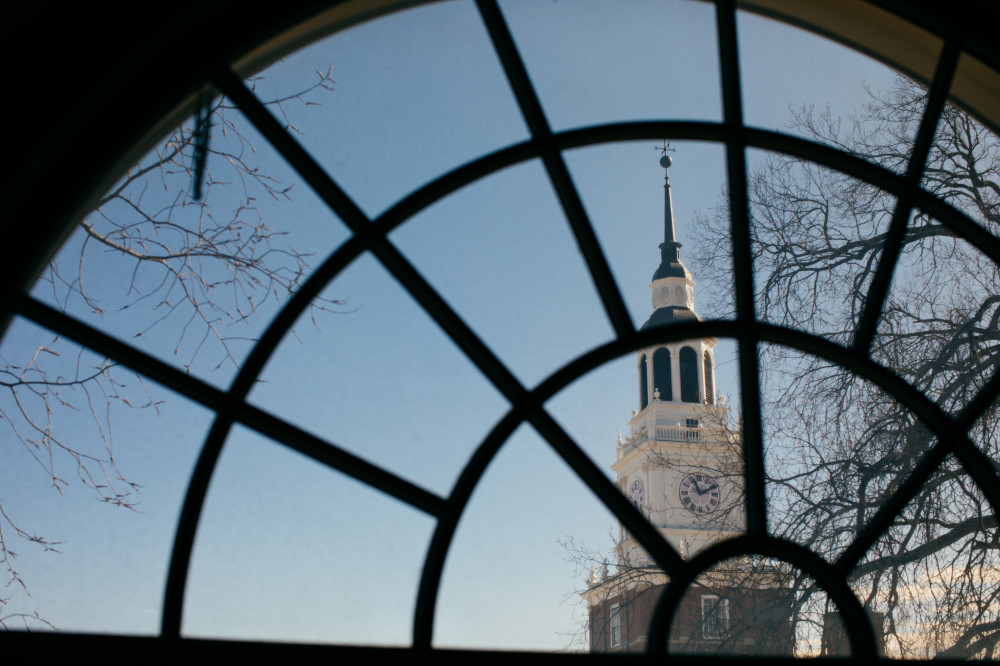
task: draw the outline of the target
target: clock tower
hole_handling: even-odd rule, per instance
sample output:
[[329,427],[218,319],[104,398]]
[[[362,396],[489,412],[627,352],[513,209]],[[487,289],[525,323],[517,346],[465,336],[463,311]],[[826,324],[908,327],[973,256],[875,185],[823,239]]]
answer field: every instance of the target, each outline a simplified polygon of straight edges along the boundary
[[[738,442],[729,428],[729,409],[716,394],[714,350],[716,338],[700,338],[662,344],[637,351],[638,406],[628,423],[628,437],[618,441],[616,462],[612,465],[619,486],[668,541],[685,557],[742,529],[744,518],[737,480],[740,476],[741,460]],[[660,246],[660,263],[651,280],[652,313],[640,330],[700,319],[694,309],[694,280],[680,258],[681,245],[677,240],[672,207],[672,194],[669,179],[670,157],[664,154],[659,163],[665,169],[664,198],[664,241]],[[651,563],[636,542],[622,529],[617,555],[622,566],[645,566]]]
[[[742,451],[738,432],[730,427],[730,409],[715,390],[715,338],[705,337],[659,344],[637,351],[636,360],[638,409],[633,407],[626,436],[619,432],[614,465],[618,488],[685,559],[715,542],[742,533],[745,523],[742,489]],[[791,655],[792,637],[786,572],[770,565],[762,568],[743,560],[706,574],[688,590],[678,609],[671,631],[670,652]],[[622,525],[612,561],[592,568],[587,590],[581,593],[588,606],[590,649],[596,652],[643,652],[655,606],[669,579]],[[694,308],[694,279],[681,260],[673,214],[669,170],[672,164],[665,145],[660,164],[665,170],[664,197],[664,241],[660,246],[660,262],[651,279],[652,312],[640,330],[700,320]]]

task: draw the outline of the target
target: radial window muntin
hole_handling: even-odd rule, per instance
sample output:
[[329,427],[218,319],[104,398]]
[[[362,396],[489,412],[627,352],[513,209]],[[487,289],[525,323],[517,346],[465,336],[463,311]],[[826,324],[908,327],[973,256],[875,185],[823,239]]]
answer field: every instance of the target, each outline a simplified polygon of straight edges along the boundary
[[[266,113],[230,71],[220,71],[212,82],[233,100],[357,234],[320,267],[264,334],[227,394],[208,387],[99,332],[21,296],[14,305],[14,311],[121,362],[215,410],[219,416],[206,443],[178,531],[164,611],[163,637],[179,636],[185,575],[200,507],[216,456],[233,422],[242,423],[439,517],[439,526],[428,555],[414,625],[414,648],[430,647],[435,595],[450,538],[464,505],[487,462],[518,424],[528,419],[577,469],[578,473],[681,584],[722,559],[747,552],[769,555],[804,566],[839,600],[856,651],[872,652],[871,633],[857,604],[847,602],[843,566],[831,567],[785,544],[765,538],[759,415],[752,412],[760,397],[754,353],[741,354],[743,401],[748,406],[747,441],[747,483],[751,493],[748,536],[713,548],[687,563],[670,553],[600,471],[577,459],[575,445],[543,410],[544,401],[579,376],[613,358],[640,348],[707,335],[736,339],[745,353],[761,340],[790,345],[836,362],[877,384],[916,412],[940,440],[892,503],[856,539],[857,544],[870,544],[948,453],[957,456],[995,509],[1000,512],[1000,492],[989,462],[964,434],[1000,391],[996,376],[965,411],[954,417],[941,411],[920,393],[866,358],[866,338],[875,328],[877,310],[866,314],[857,349],[846,349],[808,335],[753,320],[753,293],[739,292],[737,322],[708,322],[637,333],[627,317],[602,257],[561,160],[562,150],[605,142],[668,137],[720,142],[725,145],[735,213],[734,236],[739,276],[750,266],[745,220],[745,147],[764,148],[811,160],[873,183],[898,197],[898,216],[904,223],[912,205],[935,216],[999,264],[1000,243],[963,214],[916,187],[921,169],[902,177],[859,159],[803,140],[740,126],[739,82],[734,43],[735,27],[730,8],[719,9],[726,119],[723,123],[657,122],[609,125],[549,135],[513,44],[507,40],[499,11],[483,2],[484,15],[536,139],[475,160],[413,193],[375,220],[369,221]],[[434,496],[259,412],[242,401],[285,331],[324,285],[364,250],[372,250],[512,404],[511,411],[483,443],[448,499]],[[576,230],[618,338],[570,363],[530,391],[524,388],[386,241],[387,233],[425,207],[474,180],[512,164],[541,157]],[[931,104],[943,105],[959,58],[958,45],[946,44],[934,82]],[[669,618],[671,598],[684,592],[678,583],[676,595],[666,595],[660,609]],[[917,144],[928,141],[934,122],[927,122]],[[840,559],[860,558],[865,550],[859,545]]]

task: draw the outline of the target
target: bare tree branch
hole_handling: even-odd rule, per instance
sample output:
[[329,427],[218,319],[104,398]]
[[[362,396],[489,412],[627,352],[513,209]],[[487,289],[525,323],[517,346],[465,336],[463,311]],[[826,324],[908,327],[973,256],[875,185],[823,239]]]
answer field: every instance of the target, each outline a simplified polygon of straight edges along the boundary
[[[156,333],[173,340],[173,351],[189,371],[239,365],[240,356],[236,346],[251,340],[244,323],[263,313],[270,314],[298,289],[310,271],[311,255],[293,244],[289,224],[270,213],[261,200],[290,201],[292,189],[262,168],[249,137],[242,132],[235,109],[222,98],[211,101],[207,168],[200,201],[190,195],[195,167],[195,127],[189,122],[181,125],[120,179],[80,224],[80,231],[51,262],[35,290],[75,316],[102,318],[112,311],[129,311],[134,338]],[[0,420],[11,435],[6,441],[19,444],[35,461],[49,484],[59,492],[68,487],[67,469],[103,503],[134,510],[141,487],[119,468],[115,453],[115,410],[119,407],[157,409],[162,400],[152,396],[143,381],[108,359],[97,359],[55,337],[28,353],[6,349],[0,359]],[[29,591],[15,564],[18,557],[8,536],[52,552],[58,543],[19,528],[10,517],[11,506],[0,499],[0,559],[6,570],[7,584]],[[289,123],[288,104],[314,105],[334,87],[330,69],[304,88],[266,102],[291,131],[300,131]],[[12,613],[0,616],[1,627],[49,623],[34,613]],[[313,312],[346,312],[343,301],[319,299],[312,304]],[[115,288],[105,286],[112,271]],[[0,598],[0,608],[8,605],[8,599]]]

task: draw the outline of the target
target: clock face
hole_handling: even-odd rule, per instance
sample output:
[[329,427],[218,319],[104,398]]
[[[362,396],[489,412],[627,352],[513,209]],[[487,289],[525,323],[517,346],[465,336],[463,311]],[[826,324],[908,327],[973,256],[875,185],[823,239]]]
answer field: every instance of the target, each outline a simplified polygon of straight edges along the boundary
[[684,507],[693,513],[700,515],[706,515],[717,509],[720,503],[721,494],[718,482],[711,477],[700,473],[686,475],[681,482],[679,490],[680,499]]

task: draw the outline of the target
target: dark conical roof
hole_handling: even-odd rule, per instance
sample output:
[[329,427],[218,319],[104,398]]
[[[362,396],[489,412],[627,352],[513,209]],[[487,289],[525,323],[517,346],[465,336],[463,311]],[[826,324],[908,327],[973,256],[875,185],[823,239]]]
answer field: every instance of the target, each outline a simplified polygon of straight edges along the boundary
[[671,324],[676,322],[693,321],[691,320],[699,321],[700,319],[696,313],[689,308],[678,306],[669,306],[659,308],[652,313],[645,323],[643,323],[639,330],[644,331],[648,329]]
[[675,241],[668,241],[659,245],[661,252],[661,262],[653,276],[652,281],[668,277],[690,277],[689,273],[682,263],[679,257],[679,251],[681,244]]

